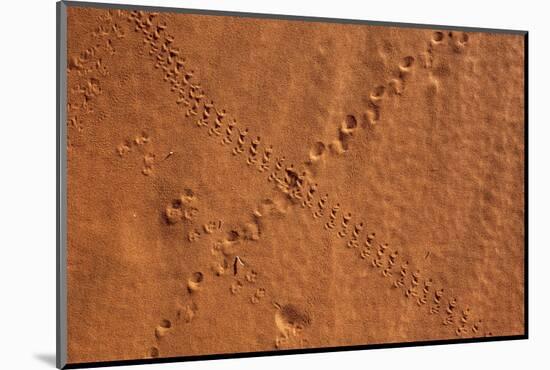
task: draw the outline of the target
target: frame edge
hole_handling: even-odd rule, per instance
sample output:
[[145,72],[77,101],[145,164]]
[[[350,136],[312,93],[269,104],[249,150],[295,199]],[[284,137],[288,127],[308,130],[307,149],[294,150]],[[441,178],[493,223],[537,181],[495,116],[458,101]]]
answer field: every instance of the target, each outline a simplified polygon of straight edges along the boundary
[[67,83],[66,79],[67,25],[67,4],[63,1],[58,1],[56,5],[56,120],[56,217],[56,367],[62,370],[67,364],[67,300],[66,269],[67,265],[66,256],[66,223],[67,217],[66,197],[67,193],[66,178],[66,155],[65,151],[66,145],[66,99]]

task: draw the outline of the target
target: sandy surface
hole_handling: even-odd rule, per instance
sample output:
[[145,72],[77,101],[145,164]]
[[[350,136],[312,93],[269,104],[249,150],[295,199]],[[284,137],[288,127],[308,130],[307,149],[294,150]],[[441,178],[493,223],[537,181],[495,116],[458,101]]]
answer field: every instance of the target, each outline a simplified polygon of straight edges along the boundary
[[68,14],[68,356],[71,363],[145,358],[524,334],[524,93],[523,36],[225,17],[70,8]]

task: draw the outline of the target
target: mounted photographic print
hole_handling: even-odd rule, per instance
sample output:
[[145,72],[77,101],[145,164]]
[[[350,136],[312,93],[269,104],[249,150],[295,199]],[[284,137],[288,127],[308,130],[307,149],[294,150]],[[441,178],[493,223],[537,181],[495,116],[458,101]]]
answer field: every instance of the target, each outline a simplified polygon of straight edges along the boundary
[[527,338],[527,32],[246,13],[70,2],[58,4],[58,272],[58,367],[76,367],[163,362]]

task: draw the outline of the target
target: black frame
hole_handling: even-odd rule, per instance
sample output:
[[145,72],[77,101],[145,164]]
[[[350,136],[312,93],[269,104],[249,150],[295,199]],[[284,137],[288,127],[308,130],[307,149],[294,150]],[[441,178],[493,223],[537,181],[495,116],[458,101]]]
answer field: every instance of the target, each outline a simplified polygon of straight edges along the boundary
[[[529,319],[528,282],[529,278],[528,243],[528,114],[529,107],[528,102],[528,31],[424,24],[348,19],[227,11],[104,3],[69,1],[62,0],[56,3],[56,39],[57,43],[56,64],[56,128],[57,132],[56,155],[56,240],[57,244],[56,259],[56,366],[60,369],[68,369],[179,362],[239,358],[349,351],[370,349],[399,348],[437,345],[490,342],[529,339]],[[144,359],[73,363],[66,363],[67,336],[66,331],[66,224],[66,143],[66,58],[66,10],[68,6],[114,9],[136,10],[203,15],[232,16],[251,18],[369,25],[438,30],[451,30],[513,34],[524,36],[524,334],[506,336],[402,342],[345,346],[249,352],[243,352]]]

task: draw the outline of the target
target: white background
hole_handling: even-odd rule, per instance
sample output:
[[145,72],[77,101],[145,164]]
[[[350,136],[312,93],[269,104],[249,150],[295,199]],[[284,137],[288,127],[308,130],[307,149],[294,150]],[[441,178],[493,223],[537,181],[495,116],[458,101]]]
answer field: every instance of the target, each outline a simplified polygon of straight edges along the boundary
[[[0,52],[2,101],[0,107],[0,257],[1,291],[0,318],[1,322],[0,369],[30,369],[53,368],[55,356],[55,183],[55,4],[54,0],[20,1],[3,1]],[[530,340],[520,341],[332,353],[140,366],[131,369],[211,369],[352,368],[462,369],[487,367],[500,369],[548,366],[548,358],[543,351],[545,344],[549,348],[549,300],[548,275],[550,268],[548,222],[545,218],[549,205],[548,147],[550,92],[549,17],[543,1],[413,1],[339,1],[255,0],[223,1],[130,0],[135,4],[345,18],[530,30],[529,140],[530,194]]]

